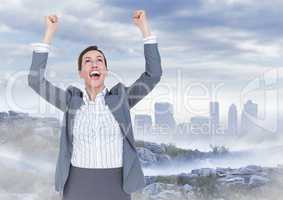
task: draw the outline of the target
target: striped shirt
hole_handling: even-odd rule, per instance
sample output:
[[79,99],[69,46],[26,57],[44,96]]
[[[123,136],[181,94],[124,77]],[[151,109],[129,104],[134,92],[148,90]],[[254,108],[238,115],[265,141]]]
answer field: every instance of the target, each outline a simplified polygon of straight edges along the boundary
[[75,115],[74,123],[73,136],[73,151],[71,161],[72,165],[77,167],[86,168],[109,168],[122,167],[122,163],[123,137],[119,125],[111,112],[106,104],[105,105],[104,96],[108,89],[104,87],[103,91],[97,94],[94,101],[90,100],[88,95],[84,89],[83,94],[83,98],[85,103],[77,111]]

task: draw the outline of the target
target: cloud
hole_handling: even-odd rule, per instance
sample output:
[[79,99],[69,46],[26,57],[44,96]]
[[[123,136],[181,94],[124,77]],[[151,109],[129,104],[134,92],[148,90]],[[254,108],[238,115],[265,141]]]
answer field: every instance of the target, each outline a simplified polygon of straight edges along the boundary
[[[173,3],[170,1],[161,1],[141,2],[108,0],[106,1],[91,1],[85,0],[77,4],[73,1],[55,3],[50,9],[52,2],[42,3],[27,0],[25,1],[15,1],[5,8],[6,13],[2,13],[1,18],[5,19],[11,27],[17,30],[21,29],[36,32],[38,35],[43,34],[44,27],[42,18],[44,14],[57,12],[61,18],[60,29],[56,35],[59,39],[80,45],[95,43],[104,47],[106,51],[128,54],[138,51],[137,45],[141,39],[137,29],[131,24],[131,17],[133,10],[140,8],[146,10],[149,16],[152,30],[158,37],[160,44],[167,45],[164,49],[166,55],[170,53],[172,57],[180,55],[189,55],[193,52],[201,57],[208,55],[207,59],[213,58],[218,59],[238,55],[238,59],[242,56],[251,54],[259,56],[280,56],[282,40],[280,39],[282,30],[280,21],[281,13],[278,8],[282,3],[276,0],[271,3],[267,1],[256,2],[252,0],[247,1],[237,0],[184,1],[184,0]],[[15,20],[15,16],[24,16],[25,20]],[[273,5],[278,3],[278,7]],[[172,49],[176,51],[172,54]]]
[[52,81],[57,82],[79,81],[76,72],[76,59],[82,49],[91,44],[96,44],[104,51],[112,70],[124,80],[126,84],[130,84],[144,69],[142,35],[132,22],[133,11],[137,9],[145,9],[149,19],[151,30],[157,37],[164,73],[162,81],[170,83],[176,79],[175,71],[180,68],[185,82],[196,81],[218,81],[225,82],[228,89],[232,83],[240,85],[268,69],[282,66],[283,46],[282,32],[283,28],[281,9],[283,5],[282,0],[264,0],[260,1],[252,0],[180,0],[173,2],[169,0],[138,1],[124,0],[83,0],[79,2],[74,0],[64,1],[51,0],[42,2],[29,0],[2,0],[0,7],[0,47],[1,71],[7,71],[28,70],[31,59],[31,50],[29,46],[30,42],[37,42],[42,39],[44,31],[44,23],[43,16],[55,13],[60,16],[60,25],[52,44],[52,50],[48,64],[48,70]]

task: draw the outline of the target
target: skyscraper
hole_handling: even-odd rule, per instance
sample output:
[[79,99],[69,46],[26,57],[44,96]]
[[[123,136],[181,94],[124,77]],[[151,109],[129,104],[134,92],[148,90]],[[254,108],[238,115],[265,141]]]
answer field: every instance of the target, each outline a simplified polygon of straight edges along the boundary
[[237,109],[235,104],[233,104],[229,107],[228,116],[228,133],[230,134],[237,135],[238,133],[238,122],[237,113]]
[[241,115],[241,134],[246,134],[250,132],[254,129],[255,125],[253,121],[252,122],[253,117],[254,119],[257,118],[258,114],[258,105],[250,100],[249,100],[244,104],[243,109]]
[[176,126],[176,122],[173,115],[173,105],[167,102],[156,102],[155,105],[154,110],[155,108],[155,126],[158,128],[160,128],[165,131],[168,130],[168,131],[173,130],[174,130]]
[[213,135],[217,134],[217,130],[219,126],[219,102],[210,102],[210,134]]
[[210,134],[209,129],[210,121],[209,117],[205,116],[193,116],[195,117],[191,117],[190,124],[191,125],[190,129],[190,133],[193,135],[206,135]]
[[152,119],[150,115],[142,114],[136,114],[134,120],[134,126],[135,130],[137,133],[141,133],[144,134],[149,133],[150,129],[151,131],[152,125]]

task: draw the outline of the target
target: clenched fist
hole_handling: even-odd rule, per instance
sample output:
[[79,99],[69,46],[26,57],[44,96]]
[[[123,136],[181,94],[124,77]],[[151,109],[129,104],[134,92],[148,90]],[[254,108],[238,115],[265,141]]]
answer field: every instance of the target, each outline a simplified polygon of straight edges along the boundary
[[150,35],[150,32],[148,23],[145,11],[143,10],[136,10],[135,12],[134,10],[133,18],[133,22],[141,31],[144,37],[146,37]]
[[55,15],[50,15],[45,17],[45,21],[46,29],[44,37],[43,42],[44,43],[50,44],[53,37],[53,35],[56,31],[58,27],[58,17]]
[[45,17],[46,28],[48,31],[55,32],[57,30],[58,24],[58,17],[55,15],[50,15]]

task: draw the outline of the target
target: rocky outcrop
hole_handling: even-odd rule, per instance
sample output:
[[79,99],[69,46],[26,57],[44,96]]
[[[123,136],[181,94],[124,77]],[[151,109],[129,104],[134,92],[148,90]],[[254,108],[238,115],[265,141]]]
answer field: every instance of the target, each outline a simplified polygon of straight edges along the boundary
[[[269,168],[263,168],[259,166],[251,165],[246,167],[238,169],[217,169],[216,172],[219,177],[222,177],[218,180],[222,185],[231,186],[236,186],[234,185],[245,187],[258,187],[266,184],[270,182],[270,177],[269,179],[270,173],[268,169]],[[279,168],[278,169],[280,172]]]
[[203,160],[207,159],[220,157],[222,156],[229,155],[229,151],[222,151],[224,147],[220,148],[221,152],[217,151],[216,147],[209,152],[202,152],[198,150],[183,149],[179,148],[172,144],[157,144],[152,142],[142,141],[137,141],[136,144],[139,157],[143,167],[158,166],[166,165],[171,164],[174,162],[181,162],[185,163],[190,162],[196,160]]
[[[188,173],[183,173],[173,176],[146,176],[147,187],[142,192],[150,199],[222,199],[226,199],[225,195],[234,192],[233,195],[238,195],[239,199],[250,193],[251,197],[242,199],[252,199],[252,192],[262,192],[261,188],[265,186],[265,190],[269,189],[272,191],[280,192],[279,188],[283,186],[282,176],[283,178],[283,168],[279,166],[276,168],[270,168],[251,165],[237,169],[225,168],[218,168],[214,169],[210,168],[196,169]],[[265,199],[264,195],[268,194],[262,194]],[[167,195],[167,198],[163,197]],[[231,197],[232,200],[235,197]]]
[[154,200],[158,199],[160,200],[187,199],[192,199],[194,195],[193,192],[192,187],[187,184],[184,186],[178,186],[174,184],[154,183],[144,188],[143,193],[143,197],[148,200]]
[[51,128],[58,128],[60,127],[60,123],[58,119],[57,118],[49,117],[35,117],[31,116],[27,113],[12,111],[11,110],[7,112],[0,112],[0,125],[3,126],[10,126],[10,128],[14,125],[19,128],[20,128],[21,124],[24,125],[29,126],[32,128],[50,127]]
[[147,167],[153,165],[160,165],[168,163],[171,159],[172,158],[168,155],[164,153],[157,153],[147,148],[141,147],[137,147],[138,155],[140,160],[143,167]]
[[[58,139],[60,127],[60,123],[57,118],[47,117],[49,118],[43,117],[38,117],[30,116],[29,114],[12,111],[7,112],[0,112],[0,144],[3,145],[10,144],[16,147],[28,146],[32,146],[36,144],[48,143],[55,144]],[[34,141],[32,144],[27,144],[29,140]]]
[[28,113],[17,112],[10,110],[7,112],[0,112],[0,121],[9,120],[7,119],[15,118],[13,119],[18,118],[25,118],[29,116]]

